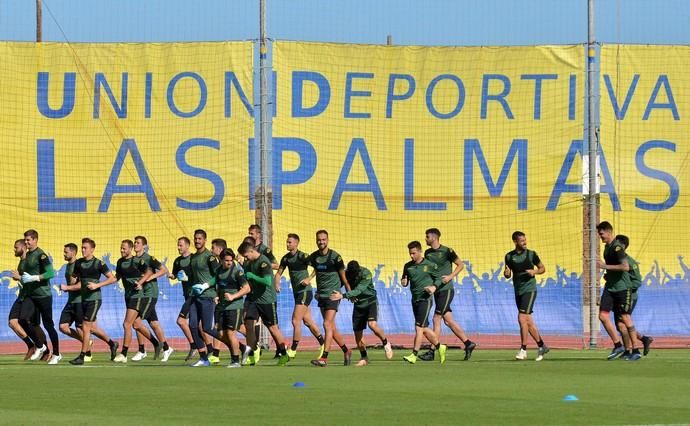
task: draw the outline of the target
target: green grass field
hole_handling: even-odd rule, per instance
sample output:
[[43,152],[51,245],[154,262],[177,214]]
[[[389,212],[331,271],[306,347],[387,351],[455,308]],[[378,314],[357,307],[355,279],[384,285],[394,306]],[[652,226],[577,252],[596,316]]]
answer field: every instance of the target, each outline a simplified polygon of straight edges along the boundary
[[[514,351],[476,351],[471,362],[462,362],[462,351],[451,350],[446,365],[420,361],[410,366],[400,359],[407,351],[397,351],[393,361],[386,361],[382,351],[370,351],[371,365],[363,368],[343,367],[341,353],[332,352],[332,365],[326,368],[312,367],[309,363],[312,353],[303,352],[286,367],[277,367],[274,360],[268,359],[253,367],[227,370],[225,358],[218,367],[191,368],[184,365],[178,352],[167,366],[148,359],[139,364],[114,365],[102,354],[95,354],[94,362],[85,367],[74,367],[65,362],[74,355],[68,353],[60,366],[34,365],[19,360],[19,356],[0,356],[0,375],[4,389],[0,411],[0,424],[66,423],[75,424],[201,424],[211,422],[254,424],[617,424],[674,424],[690,422],[690,350],[653,350],[648,357],[637,362],[605,361],[606,351],[553,350],[543,362],[513,361]],[[580,399],[573,402],[562,401],[569,393]],[[301,388],[292,386],[297,381],[306,384]]]

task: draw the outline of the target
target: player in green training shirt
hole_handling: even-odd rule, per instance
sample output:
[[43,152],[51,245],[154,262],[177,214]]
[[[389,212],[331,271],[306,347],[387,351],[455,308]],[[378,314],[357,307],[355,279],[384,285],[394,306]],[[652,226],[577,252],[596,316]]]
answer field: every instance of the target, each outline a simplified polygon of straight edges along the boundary
[[188,319],[192,302],[191,291],[191,284],[189,280],[192,274],[191,269],[191,252],[190,250],[191,242],[185,235],[177,240],[177,248],[179,255],[173,262],[172,272],[169,276],[169,279],[177,279],[182,285],[182,290],[184,301],[179,313],[177,320],[177,324],[183,332],[189,344],[189,349],[185,362],[192,358],[196,350]]
[[315,276],[317,284],[317,300],[323,319],[323,327],[325,331],[324,350],[319,358],[311,361],[312,365],[323,367],[327,367],[327,360],[331,344],[334,341],[339,345],[344,355],[344,365],[350,365],[352,352],[347,346],[342,336],[337,330],[335,319],[340,301],[331,300],[330,296],[335,293],[344,285],[347,291],[351,290],[345,274],[345,266],[341,256],[336,252],[328,247],[329,238],[327,230],[318,230],[316,234],[316,243],[318,249],[309,256],[309,264],[314,268],[309,277],[302,281],[303,285],[311,285],[311,281]]
[[220,333],[220,340],[227,345],[231,354],[231,360],[227,368],[240,368],[241,346],[236,334],[243,323],[243,316],[244,296],[250,293],[251,289],[245,277],[242,267],[235,262],[235,254],[229,247],[220,254],[221,264],[216,273],[217,308],[218,314],[217,327]]
[[[626,251],[627,258],[630,268],[628,272],[631,283],[632,297],[632,304],[630,313],[632,316],[638,300],[638,290],[642,284],[642,277],[640,272],[639,265],[635,259],[627,252],[629,245],[629,238],[624,235],[616,235],[615,239],[623,244]],[[650,350],[651,344],[654,339],[651,337],[644,335],[637,330],[635,334],[632,338],[637,338],[643,345],[643,355],[647,356]],[[619,330],[625,326],[620,317],[616,317],[616,328]],[[635,349],[632,356],[639,357],[639,350]]]
[[[124,333],[121,352],[112,360],[117,363],[126,363],[129,347],[132,337],[132,327],[140,335],[152,342],[155,346],[159,344],[157,340],[145,326],[142,318],[147,317],[151,306],[151,298],[144,295],[143,284],[151,272],[142,258],[136,259],[133,254],[134,242],[129,239],[121,240],[120,251],[121,256],[116,265],[116,279],[121,280],[124,293],[126,311],[123,326]],[[140,344],[139,353],[144,352],[143,344]]]
[[190,258],[192,274],[190,278],[192,285],[192,293],[193,303],[190,309],[189,322],[192,333],[200,358],[196,363],[192,364],[193,367],[210,367],[209,354],[213,349],[212,344],[207,344],[200,333],[210,334],[214,332],[213,326],[215,306],[214,300],[217,296],[215,286],[215,274],[220,264],[218,260],[205,246],[207,239],[207,233],[201,229],[197,229],[194,234],[194,243],[196,251]]
[[277,271],[274,278],[274,286],[279,292],[281,276],[287,267],[288,270],[295,303],[292,316],[293,338],[291,348],[287,351],[289,358],[294,358],[301,336],[302,323],[307,326],[318,342],[320,346],[319,354],[317,358],[321,358],[324,348],[324,339],[317,325],[314,321],[311,314],[310,305],[313,298],[313,293],[312,286],[303,282],[308,276],[309,256],[298,249],[300,239],[297,234],[291,233],[287,236],[286,246],[288,253],[283,256],[281,260]]
[[443,284],[441,276],[436,265],[425,258],[422,253],[421,242],[413,241],[408,244],[408,250],[411,261],[404,265],[401,281],[403,287],[409,286],[412,298],[412,307],[415,320],[415,334],[413,346],[413,352],[409,355],[402,358],[412,365],[416,362],[423,338],[425,337],[439,353],[439,359],[442,364],[445,362],[447,346],[441,344],[436,333],[428,327],[428,318],[432,303],[431,297]]
[[[32,229],[23,233],[27,251],[23,264],[23,271],[21,278],[25,293],[25,298],[31,301],[24,306],[28,308],[32,305],[40,314],[44,328],[50,339],[53,350],[51,360],[53,364],[57,363],[61,358],[59,347],[59,338],[53,321],[52,302],[52,296],[50,281],[55,274],[50,258],[38,245],[38,232]],[[34,317],[33,309],[22,309],[19,318],[29,324]],[[46,345],[41,345],[31,357],[31,361],[38,359],[48,350]],[[39,338],[32,327],[27,327],[26,332],[35,343],[40,342]]]
[[245,316],[247,335],[247,344],[254,352],[249,354],[249,364],[256,363],[257,341],[254,330],[255,322],[260,318],[270,333],[276,345],[279,356],[278,365],[284,365],[289,361],[282,333],[278,326],[276,294],[273,282],[273,274],[270,260],[265,256],[259,253],[251,243],[245,242],[240,245],[238,251],[245,259],[244,268],[246,278],[251,287],[251,292],[247,297],[253,302],[250,306],[255,307],[255,312],[246,312]]
[[624,246],[614,238],[613,227],[609,222],[603,221],[597,225],[597,231],[600,238],[605,245],[603,259],[597,259],[597,267],[606,271],[604,276],[605,282],[605,287],[612,296],[614,316],[620,318],[624,325],[620,331],[626,351],[622,355],[624,360],[637,361],[639,357],[633,357],[634,340],[631,336],[637,335],[630,313],[632,306],[632,285],[628,272],[630,268],[627,259]]
[[[60,331],[76,340],[83,343],[83,314],[80,283],[72,284],[72,278],[74,275],[74,267],[76,264],[78,246],[73,243],[69,243],[63,246],[63,257],[66,262],[64,275],[65,277],[65,283],[60,286],[60,290],[68,294],[68,299],[61,313],[59,324]],[[109,339],[103,330],[93,323],[91,333],[110,346]],[[91,357],[85,357],[85,362],[91,362]],[[75,328],[70,328],[71,323],[75,323]],[[117,341],[112,343],[117,349]],[[91,346],[91,342],[89,342],[89,347]]]
[[368,356],[365,343],[363,340],[363,332],[368,326],[381,341],[387,359],[393,359],[393,354],[392,347],[388,341],[383,330],[377,323],[378,317],[378,307],[377,294],[374,286],[372,274],[367,268],[361,267],[355,259],[348,262],[346,270],[346,276],[353,289],[343,294],[339,292],[334,293],[330,296],[331,300],[341,300],[343,297],[355,304],[352,315],[353,331],[355,335],[355,340],[361,355],[361,359],[356,365],[359,367],[365,366],[369,364]]
[[512,235],[512,240],[515,245],[515,249],[505,254],[505,267],[503,272],[505,279],[510,279],[512,275],[516,303],[518,310],[518,318],[521,340],[521,348],[515,357],[518,361],[527,359],[527,344],[530,334],[538,346],[538,354],[535,360],[539,361],[543,360],[545,354],[549,352],[549,348],[544,343],[532,315],[537,292],[535,275],[545,273],[545,268],[536,252],[528,249],[526,235],[520,231],[515,231]]
[[[435,308],[433,320],[433,328],[436,335],[441,336],[441,319],[445,324],[464,344],[465,355],[464,360],[470,360],[472,353],[476,346],[465,334],[463,329],[454,319],[452,314],[451,303],[454,297],[453,281],[464,268],[464,264],[453,249],[440,244],[441,232],[436,228],[426,229],[425,235],[426,243],[429,248],[424,252],[424,257],[436,265],[441,276],[442,284],[434,294]],[[419,358],[426,361],[435,359],[433,346],[430,350]]]
[[[26,256],[27,249],[24,239],[19,239],[14,242],[14,255],[20,259],[16,270],[11,270],[12,279],[18,283],[17,285],[19,289],[16,299],[10,309],[8,318],[9,326],[27,346],[27,351],[23,360],[29,360],[35,353],[37,348],[45,345],[45,335],[40,327],[40,315],[30,300],[26,300],[26,291],[21,282],[21,277],[24,271],[23,267]],[[33,312],[33,316],[30,322],[21,319],[21,313],[22,309],[28,309]],[[35,344],[25,330],[31,327],[39,340]],[[47,357],[48,351],[45,351],[41,360]]]
[[[73,365],[83,365],[85,356],[91,356],[90,343],[92,330],[96,324],[97,314],[101,306],[102,302],[101,288],[114,283],[116,279],[105,263],[101,260],[96,258],[93,254],[96,246],[95,241],[89,238],[83,238],[81,248],[83,257],[77,260],[75,263],[73,275],[74,279],[78,280],[81,288],[82,309],[84,317],[83,322],[83,335],[81,353],[69,363]],[[112,340],[105,335],[110,347],[112,361],[116,355],[117,345]],[[100,281],[101,276],[107,277],[104,281]]]
[[[272,269],[276,270],[279,266],[277,260],[274,255],[271,249],[263,243],[263,238],[262,231],[261,227],[257,224],[251,224],[248,229],[249,236],[253,238],[255,247],[259,253],[265,256],[270,260]],[[281,291],[277,287],[276,291]]]
[[[161,347],[163,351],[161,362],[167,362],[174,350],[168,345],[164,331],[158,319],[156,308],[158,297],[160,292],[157,280],[158,278],[169,274],[168,268],[159,261],[148,253],[148,243],[146,237],[139,235],[134,240],[135,262],[142,263],[148,273],[145,273],[140,282],[144,291],[143,297],[150,299],[150,307],[145,315],[142,315],[142,320],[146,320],[151,327],[157,338],[154,342],[160,344],[154,344],[154,360],[158,359]],[[144,336],[137,332],[137,338],[139,345],[139,352],[132,357],[132,361],[139,361],[143,359],[147,356],[144,346]]]

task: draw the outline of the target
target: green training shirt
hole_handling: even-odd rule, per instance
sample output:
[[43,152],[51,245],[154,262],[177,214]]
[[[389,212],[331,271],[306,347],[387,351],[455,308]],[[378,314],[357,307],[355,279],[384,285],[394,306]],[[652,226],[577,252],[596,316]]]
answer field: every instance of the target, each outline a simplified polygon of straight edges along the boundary
[[309,264],[316,270],[317,292],[319,298],[327,298],[335,292],[339,291],[342,285],[339,272],[346,269],[342,257],[335,251],[329,249],[325,255],[318,250],[312,253],[309,257]]
[[262,243],[255,247],[256,250],[261,254],[267,257],[271,263],[272,264],[277,263],[277,261],[271,249],[262,242]]
[[305,253],[299,250],[294,254],[289,252],[283,256],[280,262],[280,269],[289,271],[289,276],[293,292],[296,295],[301,295],[308,291],[312,290],[311,285],[304,286],[299,283],[309,276],[307,268],[309,264],[309,256]]
[[354,301],[356,308],[365,308],[377,301],[377,293],[374,286],[372,275],[369,269],[362,267],[354,283],[350,283],[352,290],[344,294],[344,297],[349,300]]
[[[630,288],[631,284],[628,271],[618,271],[606,270],[604,277],[605,281],[605,288],[612,292],[617,292],[626,290]],[[624,246],[618,240],[614,240],[611,244],[606,244],[604,251],[604,260],[607,265],[621,265],[627,258]]]
[[[276,292],[273,283],[273,273],[270,260],[266,256],[262,255],[253,261],[246,260],[244,266],[245,272],[245,276],[251,288],[251,292],[248,297],[249,300],[258,304],[271,304],[276,302]],[[258,282],[257,280],[250,278],[249,273],[256,275],[257,277],[266,279],[265,282]],[[268,281],[266,278],[270,279],[270,284]]]
[[[71,278],[74,273],[74,269],[76,262],[68,263],[65,266],[65,270],[64,274],[66,285],[71,285]],[[68,299],[67,303],[82,303],[81,295],[81,291],[67,291]]]
[[136,290],[135,287],[135,283],[143,276],[146,271],[146,266],[142,258],[137,259],[134,257],[127,258],[123,257],[117,261],[116,268],[116,275],[117,279],[121,280],[125,291],[125,300],[136,299],[144,297],[144,289]]
[[81,292],[82,302],[100,300],[102,299],[101,290],[102,289],[90,290],[86,286],[91,283],[96,283],[100,281],[100,277],[110,272],[108,266],[101,260],[94,257],[92,259],[88,260],[81,258],[75,262],[74,275],[81,283]]
[[47,274],[48,278],[44,278],[37,282],[25,283],[24,287],[26,291],[26,295],[35,298],[51,297],[50,278],[54,277],[54,271],[50,260],[47,254],[43,252],[43,250],[38,247],[27,253],[23,263],[23,273],[25,272],[31,275]]
[[183,296],[186,298],[191,296],[192,287],[193,283],[191,281],[192,276],[191,259],[192,255],[191,254],[188,256],[179,256],[175,259],[173,264],[172,275],[177,279],[177,275],[180,271],[184,271],[187,276],[189,280],[187,281],[181,281],[182,286]]
[[[459,257],[453,249],[442,245],[440,245],[438,249],[428,248],[425,252],[423,257],[436,265],[439,273],[442,276],[451,274],[454,268],[454,263]],[[452,280],[447,283],[440,285],[437,291],[447,291],[452,289]]]
[[[150,269],[154,273],[159,270],[162,266],[161,262],[154,257],[145,252],[140,256],[135,256],[135,261],[142,262],[145,266],[146,270]],[[143,285],[144,297],[158,298],[159,294],[159,288],[157,278],[149,281]]]
[[413,260],[404,265],[402,278],[407,278],[412,296],[412,303],[428,299],[432,296],[425,291],[424,288],[432,285],[437,287],[437,292],[442,284],[441,275],[436,264],[426,259],[417,264]]
[[627,255],[628,265],[629,263],[629,269],[628,273],[631,286],[630,288],[635,292],[642,284],[642,277],[640,272],[639,265],[636,260],[629,255]]
[[220,266],[220,263],[216,257],[208,250],[204,248],[204,251],[192,254],[190,262],[191,264],[192,275],[190,277],[191,285],[207,283],[210,287],[203,292],[199,297],[204,298],[214,298],[217,294],[215,289],[215,285],[214,279],[216,271]]
[[244,304],[243,297],[230,301],[225,300],[225,294],[235,294],[239,292],[243,286],[249,285],[241,267],[234,262],[233,264],[229,269],[225,269],[221,266],[216,273],[216,288],[219,299],[219,305],[222,310],[237,310],[242,309]]
[[531,276],[525,271],[533,269],[542,262],[537,253],[528,249],[523,251],[512,250],[505,255],[505,264],[512,272],[512,277],[515,294],[519,296],[529,292],[536,292],[536,288],[537,282],[534,276]]

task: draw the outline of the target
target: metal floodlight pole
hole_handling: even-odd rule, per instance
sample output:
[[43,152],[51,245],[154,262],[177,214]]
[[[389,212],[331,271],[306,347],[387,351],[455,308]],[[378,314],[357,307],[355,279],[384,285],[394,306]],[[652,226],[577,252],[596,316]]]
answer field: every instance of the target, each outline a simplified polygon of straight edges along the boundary
[[597,57],[594,24],[594,0],[588,0],[588,34],[587,57],[587,86],[588,118],[587,127],[588,157],[588,192],[587,196],[588,224],[588,268],[587,272],[589,284],[590,332],[589,347],[596,348],[599,328],[598,313],[596,302],[598,293],[598,271],[596,263],[598,256],[598,236],[596,230],[598,219],[599,204],[598,185],[598,147],[597,100],[595,96],[596,78],[597,74],[595,66]]
[[36,0],[36,42],[41,42],[42,40],[42,0]]
[[260,182],[260,225],[262,229],[264,243],[269,247],[272,247],[272,199],[270,159],[270,145],[269,138],[270,124],[268,82],[268,52],[266,34],[266,0],[260,0],[260,56],[259,60],[260,68],[260,151],[260,171],[261,175]]

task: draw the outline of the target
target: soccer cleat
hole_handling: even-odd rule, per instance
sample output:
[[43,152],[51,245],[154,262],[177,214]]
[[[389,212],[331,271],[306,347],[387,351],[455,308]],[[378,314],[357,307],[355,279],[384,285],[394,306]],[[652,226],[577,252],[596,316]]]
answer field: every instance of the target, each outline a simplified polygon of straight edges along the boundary
[[74,359],[69,361],[71,365],[83,365],[84,363],[84,359],[78,356]]
[[249,354],[251,350],[249,346],[246,346],[244,351],[242,355],[241,361],[241,365],[249,365],[248,362]]
[[326,358],[321,358],[317,359],[311,360],[311,364],[314,366],[321,367],[327,367],[328,363]]
[[163,354],[161,360],[163,363],[167,362],[174,351],[175,350],[171,347],[167,348],[169,349],[163,351]]
[[387,359],[390,360],[393,358],[393,351],[390,342],[387,342],[384,346],[384,351]]
[[119,346],[119,343],[114,341],[112,346],[110,346],[110,350],[111,362],[115,358],[117,354],[117,350]]
[[33,345],[30,349],[29,347],[24,357],[24,361],[29,360],[30,360],[31,356],[35,353],[36,349]]
[[249,355],[245,354],[246,356],[245,358],[243,355],[242,365],[247,366],[251,366],[255,365],[255,356],[253,355]]
[[84,361],[85,363],[89,363],[92,362],[92,358],[94,358],[90,355],[85,355],[84,357]]
[[254,352],[254,357],[252,366],[258,364],[262,354],[262,350],[263,349],[259,348],[255,351]]
[[650,351],[651,345],[654,340],[652,337],[644,336],[641,340],[643,344],[643,356],[647,356]]
[[132,358],[131,360],[135,362],[141,361],[142,360],[147,357],[147,353],[145,352],[137,352]]
[[220,358],[217,356],[213,355],[209,355],[208,358],[209,362],[214,365],[219,363],[220,362]]
[[161,350],[161,346],[160,344],[156,346],[154,346],[154,351],[153,360],[157,360],[159,358]]
[[278,359],[277,365],[282,366],[286,365],[290,360],[290,359],[287,353],[283,353]]
[[195,355],[196,351],[196,349],[194,348],[190,348],[184,360],[186,362],[190,360]]
[[632,353],[628,351],[625,351],[621,357],[620,358],[620,359],[625,361],[629,361],[631,356],[632,356]]
[[369,365],[369,363],[368,359],[364,358],[359,361],[358,361],[356,365],[357,367],[361,367]]
[[442,344],[441,344],[438,349],[439,355],[439,360],[441,364],[445,363],[446,358],[447,346],[448,345]]
[[423,361],[433,361],[435,358],[435,351],[433,350],[428,350],[428,351],[417,357],[419,359]]
[[279,359],[281,356],[278,352],[277,350],[273,358],[274,359]]
[[297,350],[287,349],[287,353],[288,357],[292,359],[296,357]]
[[317,358],[318,359],[322,358],[325,350],[325,348],[324,344],[321,344],[319,348],[319,352]]
[[520,349],[518,353],[515,355],[515,359],[518,360],[526,360],[527,358],[527,351],[523,349]]
[[642,356],[637,349],[625,360],[630,361],[637,361],[641,359],[642,357]]
[[30,360],[33,361],[39,360],[48,349],[46,345],[45,344],[40,348],[36,349],[34,353],[31,355]]
[[50,360],[48,361],[48,365],[57,365],[62,358],[62,355],[52,355]]
[[50,349],[47,349],[43,354],[40,359],[42,361],[48,361],[51,357],[52,353]]
[[618,346],[620,347],[614,347],[610,353],[607,357],[607,360],[613,360],[621,356],[625,351],[624,347],[622,346]]
[[550,348],[547,346],[545,345],[539,348],[538,349],[538,354],[535,360],[536,361],[542,361],[545,355],[549,352],[550,352]]
[[119,354],[112,360],[116,363],[127,363],[127,357],[121,353]]
[[210,367],[211,363],[207,360],[199,359],[199,360],[190,366],[195,367]]
[[[402,359],[411,364],[415,364],[418,358],[413,352],[412,354],[402,357],[404,358]],[[421,357],[420,358],[421,360]]]
[[471,357],[473,352],[477,345],[473,342],[470,342],[470,344],[465,346],[464,352],[465,351],[464,361],[469,361]]
[[344,361],[343,365],[346,366],[347,366],[351,365],[352,351],[353,350],[349,349],[344,354]]
[[241,368],[241,364],[237,362],[232,362],[226,367],[229,368]]

